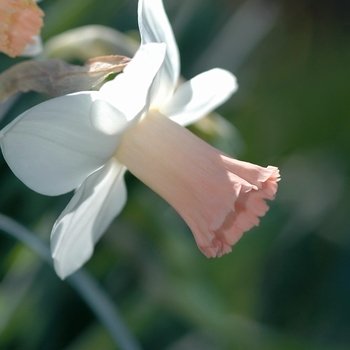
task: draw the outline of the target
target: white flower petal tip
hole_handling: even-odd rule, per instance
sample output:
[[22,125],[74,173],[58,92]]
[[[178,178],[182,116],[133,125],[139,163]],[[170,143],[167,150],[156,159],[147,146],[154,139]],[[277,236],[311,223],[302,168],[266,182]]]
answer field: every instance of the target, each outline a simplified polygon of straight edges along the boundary
[[92,256],[95,244],[110,224],[112,220],[116,217],[125,205],[127,196],[124,178],[125,168],[112,158],[106,165],[88,177],[78,189],[70,202],[56,222],[53,228],[51,238],[51,249],[55,270],[62,280],[63,279],[77,270]]
[[205,74],[207,73],[209,77],[211,77],[212,84],[221,86],[221,90],[226,92],[227,96],[226,97],[227,100],[238,88],[237,77],[230,72],[224,69],[219,68],[215,68],[201,74]]
[[226,70],[218,68],[215,68],[202,73],[181,85],[175,93],[172,99],[160,109],[161,113],[167,116],[181,125],[188,125],[200,119],[228,100],[238,88],[236,77],[233,74]]
[[[36,41],[35,36],[38,36],[43,25],[43,19],[44,13],[37,5],[35,1],[27,0],[15,0],[17,1],[0,0],[0,51],[11,57],[15,57],[21,55],[25,52],[26,55],[37,52],[40,47],[38,41]],[[27,45],[33,44],[32,48]]]
[[237,242],[244,232],[259,224],[259,218],[267,212],[268,207],[264,200],[273,200],[277,189],[277,183],[280,179],[279,170],[275,167],[264,168],[256,165],[234,159],[205,143],[186,129],[157,113],[149,113],[137,126],[126,133],[115,155],[132,173],[166,200],[182,217],[191,229],[200,250],[208,257],[219,257],[231,251],[231,246]]
[[138,7],[138,20],[142,45],[149,43],[165,43],[167,47],[164,63],[159,73],[158,77],[159,89],[153,92],[152,100],[151,102],[153,106],[159,106],[170,99],[176,86],[177,85],[180,73],[180,61],[178,47],[170,24],[164,8],[162,0],[140,0]]

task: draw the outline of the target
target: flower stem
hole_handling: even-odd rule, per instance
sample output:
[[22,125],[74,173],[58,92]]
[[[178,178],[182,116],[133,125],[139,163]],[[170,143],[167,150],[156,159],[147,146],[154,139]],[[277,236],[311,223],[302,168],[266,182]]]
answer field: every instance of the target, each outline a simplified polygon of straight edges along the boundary
[[[97,318],[104,326],[116,344],[123,350],[141,350],[140,346],[129,330],[116,307],[111,299],[91,276],[85,271],[81,269],[66,279],[66,280],[85,301]],[[33,251],[52,267],[53,267],[49,246],[36,235],[26,228],[10,218],[0,213],[0,231],[1,231],[16,239]]]

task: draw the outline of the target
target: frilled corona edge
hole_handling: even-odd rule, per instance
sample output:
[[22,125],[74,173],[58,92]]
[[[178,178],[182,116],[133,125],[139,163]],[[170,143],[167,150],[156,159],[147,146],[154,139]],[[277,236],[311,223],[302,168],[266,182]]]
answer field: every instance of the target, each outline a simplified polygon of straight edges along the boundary
[[21,55],[24,51],[27,45],[34,43],[34,37],[39,35],[41,27],[43,26],[43,19],[44,13],[33,0],[14,0],[10,1],[6,0],[0,0],[0,51],[11,57],[15,57]]
[[[208,257],[219,257],[232,251],[231,246],[235,244],[242,236],[242,235],[253,227],[259,225],[260,220],[259,218],[265,215],[269,208],[264,200],[274,200],[278,187],[277,183],[280,179],[279,169],[272,166],[264,168],[247,163],[246,164],[256,167],[256,170],[265,178],[261,179],[257,179],[258,185],[246,186],[244,178],[232,179],[232,186],[236,191],[237,198],[233,201],[230,210],[223,218],[220,225],[217,229],[209,229],[209,235],[212,239],[209,238],[209,245],[199,245],[200,250]],[[245,168],[245,163],[240,161],[242,168]],[[231,159],[232,162],[239,162],[235,159]]]

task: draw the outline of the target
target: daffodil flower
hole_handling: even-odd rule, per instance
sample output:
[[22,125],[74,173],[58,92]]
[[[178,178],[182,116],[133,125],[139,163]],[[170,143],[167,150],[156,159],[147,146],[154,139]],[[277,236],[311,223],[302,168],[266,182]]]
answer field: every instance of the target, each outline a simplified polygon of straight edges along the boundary
[[227,253],[244,232],[259,223],[259,219],[268,209],[264,199],[274,199],[280,174],[275,166],[265,168],[236,160],[210,146],[183,127],[201,118],[228,99],[237,88],[236,79],[231,73],[221,69],[213,69],[199,75],[176,88],[179,78],[179,58],[177,46],[161,0],[139,0],[139,26],[141,34],[141,46],[127,67],[113,80],[103,85],[100,91],[81,92],[56,98],[38,105],[22,114],[0,132],[0,139],[3,155],[12,170],[27,186],[40,193],[48,195],[58,195],[76,189],[74,196],[54,225],[51,237],[52,254],[56,271],[60,277],[64,278],[82,266],[92,255],[95,243],[122,209],[127,197],[124,176],[126,168],[171,204],[191,228],[198,247],[208,257],[215,257]]
[[35,4],[40,0],[0,0],[0,51],[11,57],[22,56],[33,56],[39,53],[42,47],[41,40],[39,35],[43,22],[42,18],[44,14],[42,10]]

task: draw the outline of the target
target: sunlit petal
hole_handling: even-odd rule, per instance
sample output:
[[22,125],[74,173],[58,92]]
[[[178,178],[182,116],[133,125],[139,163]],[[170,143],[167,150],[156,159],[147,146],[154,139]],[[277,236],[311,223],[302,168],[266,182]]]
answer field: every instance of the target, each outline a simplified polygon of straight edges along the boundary
[[96,99],[92,104],[90,110],[90,120],[93,127],[103,133],[109,135],[117,135],[122,133],[127,129],[128,123],[124,114],[118,110],[116,108],[106,101],[101,99]]
[[159,81],[159,89],[155,91],[151,99],[151,105],[159,106],[168,101],[172,95],[179,79],[180,63],[178,48],[172,29],[166,14],[161,0],[140,0],[138,10],[138,18],[141,37],[141,43],[144,44],[152,42],[165,43],[167,48],[164,63],[157,77]]
[[120,213],[125,204],[127,196],[124,180],[125,167],[121,165],[112,157],[109,162],[103,167],[88,177],[78,189],[70,202],[56,222],[53,228],[51,239],[51,247],[54,264],[57,273],[62,279],[69,275],[81,267],[91,256],[93,252],[95,244],[110,224],[113,219]]
[[89,112],[93,100],[100,96],[98,92],[90,93],[84,92],[51,99],[32,108],[21,115],[0,132],[0,141],[3,154],[8,164],[17,177],[32,189],[40,193],[50,195],[56,195],[68,192],[78,187],[90,173],[102,166],[113,154],[119,139],[96,130],[90,123]]
[[169,117],[174,121],[182,125],[188,125],[196,121],[204,116],[226,101],[237,89],[238,87],[235,76],[223,69],[216,68],[200,74],[181,85],[175,93],[172,99],[164,106],[160,109],[161,113]]
[[100,93],[103,94],[103,98],[124,114],[128,121],[135,119],[134,123],[138,121],[140,114],[146,107],[150,90],[153,87],[154,79],[162,64],[163,63],[166,49],[165,44],[154,44],[141,45],[134,57],[121,74],[120,74],[113,80],[104,84],[100,90]]

